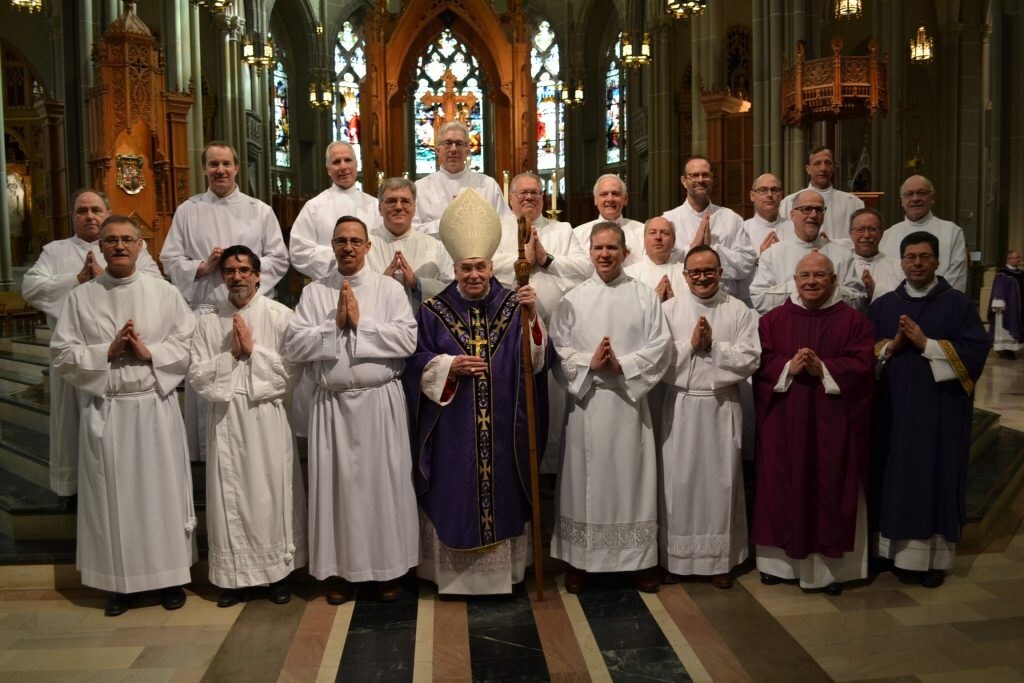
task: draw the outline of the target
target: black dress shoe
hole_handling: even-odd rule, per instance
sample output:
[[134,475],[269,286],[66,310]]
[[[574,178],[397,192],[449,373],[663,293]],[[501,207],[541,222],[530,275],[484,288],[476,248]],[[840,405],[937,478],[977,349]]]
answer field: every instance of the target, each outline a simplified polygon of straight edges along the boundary
[[221,608],[229,608],[245,600],[246,598],[246,591],[243,589],[225,589],[218,600],[217,606]]
[[291,597],[291,593],[289,585],[285,579],[269,584],[267,599],[275,604],[285,604],[289,602]]
[[832,583],[827,586],[823,589],[823,593],[830,596],[837,596],[841,595],[843,591],[843,587],[841,583]]
[[176,586],[161,589],[161,604],[165,610],[175,610],[181,608],[186,603],[186,595],[182,586]]
[[114,592],[109,595],[104,611],[106,617],[116,617],[126,612],[131,606],[131,596],[127,594]]
[[776,585],[782,583],[783,579],[780,578],[773,575],[768,574],[764,572],[760,572],[760,579],[762,584],[769,585]]
[[940,586],[944,583],[944,571],[933,569],[923,573],[920,580],[920,585],[929,588],[936,588]]

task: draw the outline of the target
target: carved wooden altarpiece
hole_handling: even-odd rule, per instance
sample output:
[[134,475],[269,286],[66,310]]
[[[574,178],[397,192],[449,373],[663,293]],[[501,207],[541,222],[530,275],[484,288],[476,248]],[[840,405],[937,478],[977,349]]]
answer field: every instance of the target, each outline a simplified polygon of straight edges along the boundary
[[136,216],[155,259],[158,255],[170,226],[175,207],[190,196],[187,125],[187,118],[193,99],[190,94],[165,90],[165,57],[156,39],[135,12],[134,2],[128,0],[122,15],[112,22],[93,50],[94,86],[86,94],[90,122],[89,131],[90,166],[93,186],[108,193],[113,213]]

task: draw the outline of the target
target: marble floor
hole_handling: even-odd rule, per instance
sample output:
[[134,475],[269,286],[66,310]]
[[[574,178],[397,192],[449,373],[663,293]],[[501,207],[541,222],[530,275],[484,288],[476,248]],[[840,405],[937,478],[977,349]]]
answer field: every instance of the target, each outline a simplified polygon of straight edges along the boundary
[[[615,575],[599,577],[595,586],[577,597],[564,592],[559,574],[549,573],[543,602],[530,589],[520,587],[511,597],[439,601],[429,585],[407,576],[398,602],[378,604],[372,590],[340,608],[326,604],[323,585],[308,581],[295,582],[296,597],[283,607],[259,598],[224,610],[216,607],[217,591],[199,582],[190,588],[186,606],[168,613],[153,598],[117,618],[103,617],[104,594],[79,587],[74,569],[67,565],[24,565],[0,567],[0,680],[21,681],[608,681],[1024,681],[1024,497],[1022,489],[984,545],[960,554],[946,584],[936,590],[902,583],[887,571],[834,597],[804,593],[792,585],[765,586],[747,566],[732,590],[724,591],[698,580],[663,587],[657,595],[640,594]],[[1001,413],[1003,425],[1024,430],[1024,361],[1006,361],[992,357],[978,389],[977,406]]]

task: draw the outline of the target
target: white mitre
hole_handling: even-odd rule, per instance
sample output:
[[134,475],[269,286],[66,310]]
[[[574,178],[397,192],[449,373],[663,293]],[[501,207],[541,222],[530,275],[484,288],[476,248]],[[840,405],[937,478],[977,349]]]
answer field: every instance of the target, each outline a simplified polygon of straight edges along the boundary
[[482,258],[490,260],[497,249],[501,238],[501,222],[495,209],[482,195],[472,188],[467,188],[453,200],[440,218],[439,229],[439,237],[454,262],[469,258]]

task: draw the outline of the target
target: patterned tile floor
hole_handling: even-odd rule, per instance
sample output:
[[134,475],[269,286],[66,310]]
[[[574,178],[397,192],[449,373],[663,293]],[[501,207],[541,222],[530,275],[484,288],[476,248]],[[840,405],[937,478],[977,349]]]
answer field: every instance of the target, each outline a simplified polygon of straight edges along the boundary
[[[399,602],[378,604],[371,593],[339,608],[326,604],[321,584],[295,583],[296,597],[283,607],[259,599],[227,609],[216,608],[217,591],[199,586],[179,612],[165,612],[153,598],[116,619],[103,617],[104,595],[88,589],[35,587],[76,584],[74,570],[66,566],[0,567],[0,680],[25,681],[550,681],[1019,681],[1024,680],[1024,531],[1013,521],[981,552],[960,555],[946,584],[935,591],[902,583],[886,572],[835,597],[804,593],[790,585],[764,586],[749,569],[728,592],[698,580],[665,587],[656,595],[638,594],[618,576],[601,577],[594,589],[576,597],[565,593],[551,575],[542,602],[521,586],[510,598],[437,601],[430,586],[409,578]],[[993,360],[978,390],[978,406],[1002,413],[1002,424],[1024,430],[1024,362]],[[1024,491],[1009,505],[1013,520],[1024,518]]]

